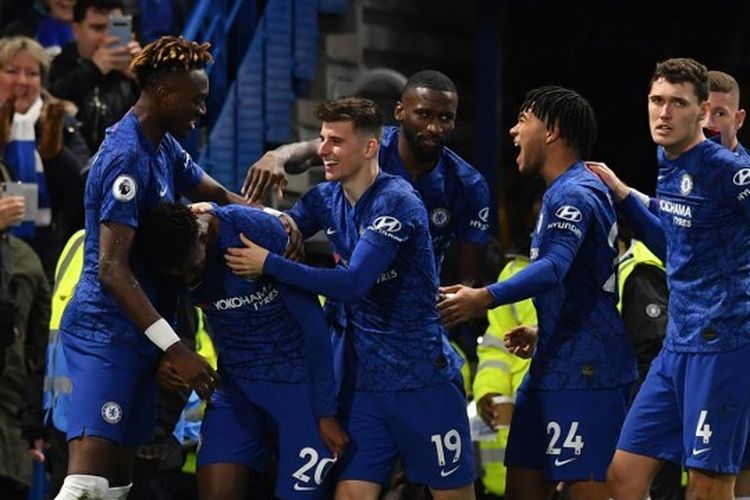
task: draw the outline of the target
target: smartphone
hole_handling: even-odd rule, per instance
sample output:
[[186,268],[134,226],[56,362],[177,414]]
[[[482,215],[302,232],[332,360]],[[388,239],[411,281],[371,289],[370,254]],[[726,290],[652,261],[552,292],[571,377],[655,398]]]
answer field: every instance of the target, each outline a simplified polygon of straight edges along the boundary
[[108,30],[108,35],[111,37],[117,37],[117,41],[111,47],[123,47],[130,43],[132,31],[132,16],[126,15],[127,16],[109,17]]
[[[24,197],[24,192],[22,184],[19,182],[8,182],[2,184],[2,190],[3,196],[15,197],[16,196]],[[11,225],[16,226],[21,224],[22,220],[19,221]]]
[[25,210],[24,216],[21,222],[35,222],[37,218],[38,208],[38,185],[34,183],[9,182],[2,184],[2,188],[3,196],[19,196],[24,198]]

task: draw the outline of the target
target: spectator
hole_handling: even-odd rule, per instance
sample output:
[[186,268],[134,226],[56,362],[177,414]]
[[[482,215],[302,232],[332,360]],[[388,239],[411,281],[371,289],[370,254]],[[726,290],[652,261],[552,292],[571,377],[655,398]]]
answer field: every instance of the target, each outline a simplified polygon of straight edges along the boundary
[[[19,222],[22,212],[16,204],[0,203],[0,258],[3,265],[10,264],[10,290],[15,309],[12,315],[16,339],[4,354],[6,366],[0,381],[0,458],[0,488],[3,500],[25,500],[31,480],[31,462],[27,459],[25,442],[21,437],[21,422],[19,416],[26,394],[26,383],[30,374],[43,363],[50,310],[50,290],[38,257],[26,243],[8,233],[9,224]],[[8,182],[7,170],[0,168],[0,180]]]
[[51,280],[56,259],[64,243],[73,231],[83,226],[83,168],[89,158],[89,151],[78,129],[77,123],[66,111],[65,104],[49,95],[42,87],[42,81],[49,68],[49,56],[37,42],[26,37],[0,38],[0,102],[3,110],[0,114],[0,149],[10,170],[11,178],[36,188],[38,192],[38,210],[34,221],[25,223],[12,230],[14,234],[26,240],[39,255],[47,275]]
[[81,130],[90,150],[96,151],[104,138],[106,128],[120,120],[137,99],[139,93],[128,68],[132,58],[142,49],[134,39],[127,47],[113,47],[116,38],[108,35],[108,17],[123,15],[124,5],[122,0],[78,0],[75,6],[73,20],[73,29],[75,40],[64,46],[61,54],[52,61],[49,82],[50,91],[56,96],[74,102],[78,108],[77,118],[81,123]]
[[73,5],[75,0],[45,0],[36,2],[32,8],[27,10],[22,17],[11,23],[3,30],[3,36],[26,36],[36,39],[48,52],[52,56],[59,54],[62,46],[74,38],[71,26],[73,16]]

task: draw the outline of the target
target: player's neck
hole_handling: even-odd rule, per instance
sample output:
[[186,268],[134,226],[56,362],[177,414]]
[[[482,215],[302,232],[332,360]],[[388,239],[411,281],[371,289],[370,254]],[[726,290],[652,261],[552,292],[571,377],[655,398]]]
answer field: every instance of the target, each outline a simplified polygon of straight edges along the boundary
[[398,139],[398,152],[404,168],[411,178],[415,180],[426,174],[434,168],[437,162],[437,159],[422,160],[417,157],[408,143],[402,131],[399,132]]
[[539,173],[544,180],[546,185],[549,186],[560,176],[566,172],[573,164],[580,160],[579,155],[575,151],[565,148],[565,150],[550,152],[545,160],[543,167],[540,169]]
[[154,147],[158,146],[166,133],[166,129],[156,115],[152,110],[154,106],[151,98],[147,92],[142,92],[138,100],[133,107],[133,111],[138,119],[143,135],[152,143]]
[[379,167],[376,159],[366,161],[356,174],[345,180],[341,183],[346,197],[351,205],[355,205],[360,198],[375,181],[379,173]]
[[701,128],[698,133],[679,142],[669,146],[664,146],[664,150],[667,158],[671,160],[675,159],[705,140],[707,140]]

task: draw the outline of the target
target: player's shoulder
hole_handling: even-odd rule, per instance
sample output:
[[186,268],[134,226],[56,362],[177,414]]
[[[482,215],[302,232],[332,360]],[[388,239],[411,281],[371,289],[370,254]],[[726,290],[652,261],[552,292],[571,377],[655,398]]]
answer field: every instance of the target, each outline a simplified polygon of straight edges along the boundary
[[388,148],[397,143],[398,139],[398,126],[385,126],[383,129],[383,134],[380,143],[380,148]]
[[442,153],[443,167],[447,175],[455,179],[458,184],[462,187],[469,188],[483,187],[489,189],[486,180],[482,174],[472,165],[455,152],[446,146]]
[[420,196],[411,184],[406,180],[400,176],[389,174],[381,171],[377,178],[373,187],[375,188],[377,200],[381,203],[416,204],[422,204]]
[[726,148],[722,145],[716,143],[710,140],[707,140],[700,144],[703,162],[720,174],[731,173],[733,174],[741,170],[750,168],[750,162],[746,155],[739,155]]

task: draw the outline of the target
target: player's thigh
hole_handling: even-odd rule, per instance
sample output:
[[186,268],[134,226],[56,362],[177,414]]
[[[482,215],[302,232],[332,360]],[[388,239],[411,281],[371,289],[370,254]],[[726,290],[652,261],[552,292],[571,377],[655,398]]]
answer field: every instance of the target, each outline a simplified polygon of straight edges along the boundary
[[684,379],[683,443],[686,467],[709,471],[724,475],[737,475],[746,457],[747,445],[750,434],[750,379],[747,375],[747,361],[750,357],[750,345],[733,351],[714,353],[686,354],[687,366]]
[[507,468],[505,500],[546,500],[552,498],[557,483],[548,481],[541,470],[523,468],[511,466]]
[[247,401],[244,396],[229,384],[225,386],[215,392],[207,406],[201,427],[197,460],[198,470],[206,466],[219,463],[237,463],[256,471],[261,471],[270,445],[269,436],[271,432],[261,410]]
[[735,484],[734,492],[736,497],[750,497],[750,468],[743,468],[738,475],[736,479]]
[[446,383],[441,385],[419,389],[394,393],[388,400],[388,423],[403,459],[406,476],[409,482],[424,484],[435,490],[454,490],[473,483],[475,476],[473,453],[469,429],[465,398],[460,387],[453,383]]
[[475,500],[476,497],[474,484],[469,484],[461,487],[448,490],[439,490],[432,488],[429,489],[434,500]]
[[250,468],[243,464],[231,463],[212,463],[197,470],[197,481],[200,500],[235,500],[245,498],[246,489],[251,472]]
[[83,474],[104,477],[110,480],[115,480],[120,475],[118,469],[128,457],[132,461],[132,450],[124,448],[117,444],[106,439],[94,436],[81,436],[68,441],[68,461],[67,474]]
[[337,461],[325,445],[320,435],[318,420],[313,411],[313,388],[311,384],[294,384],[270,382],[255,382],[250,389],[252,400],[262,407],[274,424],[278,443],[276,494],[279,498],[328,498],[332,490],[328,480],[329,472]]
[[607,481],[610,496],[616,500],[632,498],[647,498],[652,481],[662,466],[663,460],[618,449],[615,453],[608,470]]
[[572,500],[609,500],[610,496],[606,482],[598,481],[575,481],[566,485],[567,489],[567,496]]
[[[682,440],[683,430],[681,400],[682,385],[678,383],[684,375],[685,362],[678,354],[663,349],[651,365],[649,372],[626,416],[617,444],[617,449],[636,455],[672,462],[678,464],[682,464],[683,450]],[[624,477],[619,470],[615,470],[617,479]]]
[[342,480],[337,483],[334,498],[336,500],[377,500],[382,488],[381,484],[366,481],[356,480]]

